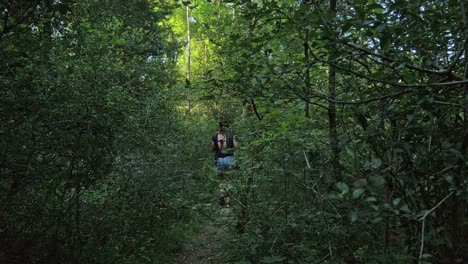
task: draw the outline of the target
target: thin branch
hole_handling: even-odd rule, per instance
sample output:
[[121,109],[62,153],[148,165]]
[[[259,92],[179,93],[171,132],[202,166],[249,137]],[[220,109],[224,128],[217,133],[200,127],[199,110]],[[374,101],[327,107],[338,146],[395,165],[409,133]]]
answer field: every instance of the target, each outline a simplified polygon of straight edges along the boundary
[[435,206],[424,214],[418,221],[422,221],[421,241],[420,253],[419,256],[418,260],[419,264],[421,261],[424,249],[425,230],[425,221],[426,217],[442,204],[445,201],[451,196],[454,194],[454,191],[452,191],[445,197]]
[[382,96],[359,101],[351,102],[343,101],[339,101],[331,99],[323,95],[316,94],[316,97],[330,101],[334,103],[348,105],[352,104],[350,105],[364,104],[376,101],[384,100],[385,99],[399,96],[405,94],[410,93],[415,91],[411,89],[407,90]]
[[330,253],[329,253],[326,255],[315,263],[315,264],[319,264],[326,260],[330,255]]
[[465,107],[463,105],[459,104],[452,103],[439,101],[433,101],[433,103],[444,105],[448,105],[457,107],[462,108],[464,109]]
[[[406,68],[419,71],[428,74],[444,75],[448,75],[455,78],[456,79],[460,80],[461,78],[454,75],[450,71],[446,69],[442,70],[432,70],[415,66],[416,65],[403,64]],[[371,55],[378,57],[382,59],[393,63],[399,62],[391,58],[374,52],[370,50],[353,43],[349,43],[345,41],[342,42],[342,43],[353,48]]]
[[255,114],[259,121],[261,121],[263,118],[258,112],[255,102],[252,98],[251,100],[252,106]]
[[[468,35],[466,35],[462,45],[460,47],[458,51],[457,50],[457,55],[455,55],[453,60],[449,65],[447,69],[449,71],[450,71],[454,68],[456,64],[460,59],[462,55],[462,54],[466,53],[465,46],[468,40]],[[463,10],[462,12],[464,12]]]
[[308,159],[305,151],[303,151],[304,156],[308,169],[311,169],[311,167]]
[[[397,83],[371,77],[368,76],[362,73],[343,67],[336,63],[333,63],[337,68],[343,71],[364,79],[375,82],[382,83],[397,87],[411,88],[424,87],[434,87],[449,86],[461,84],[468,84],[468,80],[467,79],[463,79],[456,81],[437,83],[417,84]],[[317,60],[325,64],[331,64],[330,62],[325,60],[318,57],[313,53],[311,53],[315,60]]]
[[424,221],[425,218],[436,209],[447,199],[452,195],[454,194],[454,191],[451,192],[445,197],[435,206],[425,213],[422,217],[417,220],[419,221]]
[[228,191],[225,187],[224,189],[227,195],[227,197],[231,198],[245,209],[248,207],[240,201],[240,200],[236,198],[232,195],[230,194],[229,189]]
[[[328,110],[328,107],[311,101],[310,98],[314,98],[318,96],[306,97],[305,97],[302,95],[291,86],[293,85],[288,85],[291,89],[295,95],[297,95],[299,98],[300,99],[312,105],[313,105],[317,106],[326,110]],[[297,99],[295,98],[281,98],[284,99]]]

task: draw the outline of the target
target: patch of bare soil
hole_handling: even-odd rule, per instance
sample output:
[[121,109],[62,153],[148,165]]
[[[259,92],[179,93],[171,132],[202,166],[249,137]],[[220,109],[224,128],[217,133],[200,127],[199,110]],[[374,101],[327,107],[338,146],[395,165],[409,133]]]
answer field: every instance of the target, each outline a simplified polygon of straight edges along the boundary
[[223,239],[227,232],[227,226],[222,224],[206,223],[202,228],[199,234],[191,241],[189,241],[183,250],[175,255],[172,264],[220,264],[220,255],[223,242]]

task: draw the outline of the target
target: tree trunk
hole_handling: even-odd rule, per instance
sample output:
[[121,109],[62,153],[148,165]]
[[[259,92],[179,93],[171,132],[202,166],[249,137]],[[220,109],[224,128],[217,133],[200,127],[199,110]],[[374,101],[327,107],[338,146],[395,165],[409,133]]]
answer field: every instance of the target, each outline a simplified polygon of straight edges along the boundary
[[190,65],[191,59],[191,49],[190,45],[191,40],[190,31],[190,11],[189,4],[187,4],[186,7],[186,16],[187,36],[187,44],[186,48],[187,60],[186,84],[187,90],[187,109],[186,113],[190,115],[191,109],[190,88],[191,74],[191,63]]
[[[328,106],[329,130],[329,140],[331,148],[331,161],[335,178],[337,181],[341,181],[341,166],[339,162],[339,155],[340,151],[338,146],[339,144],[337,134],[336,109],[336,105],[334,101],[336,93],[336,69],[335,65],[336,53],[336,44],[333,39],[334,36],[332,36],[329,52],[330,52],[328,61],[329,63],[328,88],[328,99],[329,97]],[[330,0],[330,10],[334,18],[336,15],[336,0]]]
[[310,77],[309,54],[309,47],[308,43],[309,37],[309,31],[306,29],[305,37],[304,42],[304,55],[306,64],[305,87],[305,99],[306,97],[305,104],[305,117],[308,118],[310,117],[310,105],[309,100],[310,86],[311,88],[310,81]]
[[[452,251],[450,254],[450,262],[455,264],[455,260],[459,258],[463,258],[464,253],[465,233],[464,219],[465,215],[465,206],[463,196],[453,195],[451,204],[452,206]],[[463,132],[461,140],[462,144],[460,152],[464,158],[466,159],[468,152],[468,84],[463,84],[464,101],[463,102],[464,107],[463,112]],[[464,159],[460,159],[459,164],[460,168],[458,177],[455,178],[455,184],[459,189],[463,185],[466,179],[467,163]],[[468,10],[463,1],[459,0],[462,18],[462,22],[465,26],[465,40],[468,36],[468,29],[466,26],[468,22]],[[466,80],[468,77],[468,60],[467,56],[468,48],[468,42],[465,41],[464,46],[464,76]]]

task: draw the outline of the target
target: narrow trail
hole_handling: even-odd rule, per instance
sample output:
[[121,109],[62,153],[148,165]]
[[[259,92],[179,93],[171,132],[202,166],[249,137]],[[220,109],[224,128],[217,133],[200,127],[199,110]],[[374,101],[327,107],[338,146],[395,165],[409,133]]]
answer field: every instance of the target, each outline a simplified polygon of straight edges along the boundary
[[[221,263],[221,256],[224,240],[227,234],[228,228],[225,221],[219,221],[215,220],[210,220],[205,223],[196,237],[192,241],[188,241],[183,250],[176,254],[173,259],[173,264],[217,264]],[[217,214],[222,217],[230,214],[230,208],[224,208],[219,210]]]

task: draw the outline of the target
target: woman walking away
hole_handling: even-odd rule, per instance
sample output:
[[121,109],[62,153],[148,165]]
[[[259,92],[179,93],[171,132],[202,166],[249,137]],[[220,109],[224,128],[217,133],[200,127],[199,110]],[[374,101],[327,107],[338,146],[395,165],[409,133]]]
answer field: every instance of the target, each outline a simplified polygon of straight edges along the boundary
[[219,124],[219,128],[218,132],[213,135],[211,142],[211,150],[215,155],[215,171],[219,176],[223,176],[225,172],[233,166],[235,161],[234,155],[234,151],[239,145],[237,141],[235,136],[229,131],[229,124],[226,119],[220,117]]
[[[234,151],[239,145],[235,137],[232,132],[228,131],[229,125],[225,118],[220,118],[219,123],[219,131],[212,136],[211,145],[211,150],[215,155],[215,170],[218,176],[224,177],[226,171],[233,167],[235,162]],[[221,196],[219,201],[220,207],[227,207],[229,203],[229,187],[227,183],[220,183]]]

